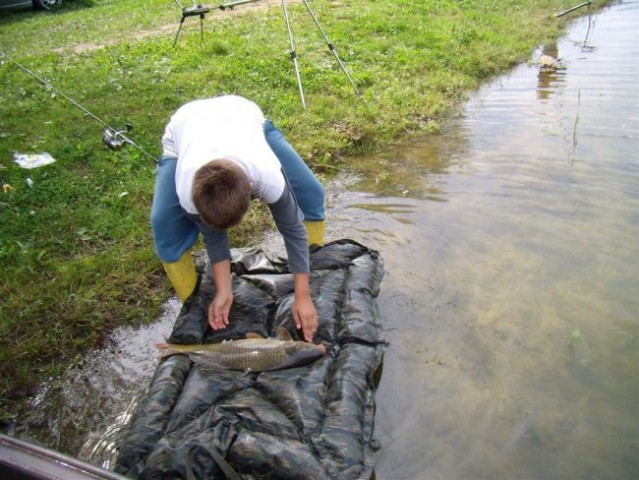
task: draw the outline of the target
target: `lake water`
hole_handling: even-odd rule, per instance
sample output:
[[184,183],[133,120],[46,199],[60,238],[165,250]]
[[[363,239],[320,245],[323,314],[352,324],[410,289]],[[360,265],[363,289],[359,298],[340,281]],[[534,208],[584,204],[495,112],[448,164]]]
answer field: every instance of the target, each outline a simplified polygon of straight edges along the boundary
[[[347,235],[382,252],[387,271],[378,300],[390,344],[377,397],[376,435],[382,446],[375,471],[379,480],[482,478],[537,478],[624,479],[639,477],[639,6],[637,1],[617,2],[601,13],[575,21],[565,39],[537,51],[530,64],[523,65],[480,90],[465,106],[462,117],[447,125],[441,135],[419,138],[387,151],[365,167],[352,166],[357,174],[348,191],[334,194],[331,215],[338,236]],[[544,53],[555,52],[561,61],[550,70],[533,63]]]
[[[413,138],[361,164],[351,161],[350,172],[328,186],[329,239],[351,238],[381,252],[387,269],[378,301],[389,343],[377,396],[376,437],[381,444],[376,467],[377,480],[541,478],[620,479],[639,478],[639,66],[639,2],[617,1],[600,13],[574,21],[565,38],[536,52],[532,59],[474,94],[459,117],[444,126],[440,135]],[[106,467],[113,461],[119,437],[155,369],[153,343],[169,334],[179,306],[171,301],[166,317],[141,330],[122,329],[113,334],[110,347],[89,357],[64,380],[46,387],[34,401],[32,414],[12,434]],[[537,62],[544,52],[560,57],[554,68],[541,68]]]

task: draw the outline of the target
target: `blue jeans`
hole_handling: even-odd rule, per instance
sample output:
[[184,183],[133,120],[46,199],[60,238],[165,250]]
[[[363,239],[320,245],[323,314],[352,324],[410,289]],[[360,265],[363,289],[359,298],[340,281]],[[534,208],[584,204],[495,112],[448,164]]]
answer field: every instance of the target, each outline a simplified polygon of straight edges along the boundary
[[[157,165],[155,189],[151,213],[151,221],[156,251],[160,259],[167,264],[176,261],[195,244],[199,231],[197,225],[187,217],[179,202],[176,190],[175,175],[177,159],[173,157],[162,157]],[[264,133],[267,142],[279,161],[306,221],[324,221],[324,191],[322,185],[302,159],[271,121],[267,120],[264,124]]]

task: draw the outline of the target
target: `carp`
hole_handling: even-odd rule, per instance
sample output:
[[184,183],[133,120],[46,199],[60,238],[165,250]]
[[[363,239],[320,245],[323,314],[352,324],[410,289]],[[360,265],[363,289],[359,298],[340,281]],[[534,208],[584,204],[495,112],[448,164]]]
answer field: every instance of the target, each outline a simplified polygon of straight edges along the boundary
[[190,344],[186,345],[161,343],[156,344],[160,359],[177,354],[186,354],[193,362],[217,367],[248,372],[261,372],[278,370],[301,366],[314,362],[326,354],[326,347],[322,344],[314,344],[309,342],[293,340],[287,330],[282,327],[278,329],[277,338],[266,338],[254,333],[247,334],[247,339],[233,340],[207,344]]

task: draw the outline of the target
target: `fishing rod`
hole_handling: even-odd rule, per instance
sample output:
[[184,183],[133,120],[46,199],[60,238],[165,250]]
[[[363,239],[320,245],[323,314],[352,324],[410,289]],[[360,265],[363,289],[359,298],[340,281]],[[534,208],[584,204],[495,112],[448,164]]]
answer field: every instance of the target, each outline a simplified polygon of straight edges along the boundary
[[554,16],[558,18],[574,11],[585,6],[590,6],[593,2],[594,4],[594,0],[592,0],[580,4],[573,7],[569,9],[559,13]]
[[76,107],[105,127],[102,136],[104,142],[109,148],[114,150],[120,148],[125,144],[129,144],[136,148],[142,153],[152,159],[157,163],[157,159],[149,153],[125,134],[132,130],[132,124],[127,124],[124,129],[116,129],[108,124],[79,103],[55,87],[49,82],[18,62],[4,51],[0,51],[0,54],[7,59],[13,64],[29,75],[55,92]]

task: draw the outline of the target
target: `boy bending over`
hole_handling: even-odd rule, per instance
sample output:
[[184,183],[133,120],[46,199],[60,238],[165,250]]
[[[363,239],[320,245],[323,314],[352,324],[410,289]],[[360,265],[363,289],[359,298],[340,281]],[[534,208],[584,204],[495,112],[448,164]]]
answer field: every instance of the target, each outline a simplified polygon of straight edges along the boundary
[[240,96],[226,95],[190,102],[179,108],[170,119],[162,139],[163,153],[158,165],[151,218],[156,250],[180,301],[184,302],[195,290],[197,276],[191,250],[200,232],[203,236],[212,269],[216,292],[208,311],[208,321],[213,330],[226,328],[233,297],[231,278],[231,257],[226,230],[239,223],[247,211],[253,198],[258,198],[266,203],[283,238],[295,286],[293,316],[298,329],[302,329],[305,339],[310,342],[317,330],[317,313],[310,294],[309,277],[309,245],[322,245],[324,233],[324,193],[322,185],[278,129],[267,119],[256,104]]

